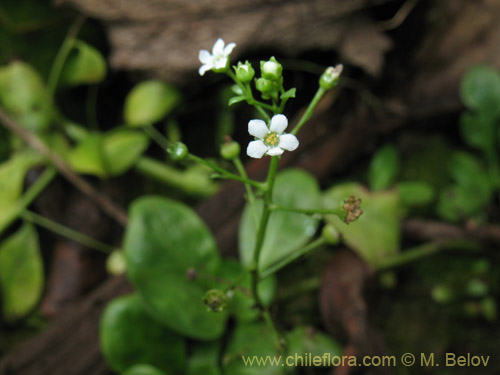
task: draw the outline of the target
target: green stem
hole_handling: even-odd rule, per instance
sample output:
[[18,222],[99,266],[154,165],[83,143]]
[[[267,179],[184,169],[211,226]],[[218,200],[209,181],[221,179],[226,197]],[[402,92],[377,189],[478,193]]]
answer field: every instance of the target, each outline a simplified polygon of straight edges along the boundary
[[187,159],[209,167],[215,171],[221,174],[222,177],[242,182],[253,186],[261,190],[263,189],[262,183],[246,178],[239,176],[228,171],[209,161],[199,157],[190,153],[189,152]]
[[49,98],[52,100],[54,96],[57,85],[65,62],[70,52],[73,47],[78,33],[82,25],[85,20],[85,16],[79,16],[75,21],[71,27],[57,54],[51,69],[49,76],[47,85]]
[[[250,184],[246,183],[244,184],[246,191],[247,195],[250,206],[256,223],[258,223],[258,219],[259,220],[257,211],[256,206],[256,201],[255,196]],[[238,157],[237,157],[233,159],[233,162],[241,177],[248,179],[248,176],[240,158]]]
[[319,87],[314,97],[310,103],[308,107],[295,127],[292,131],[291,133],[295,135],[299,132],[302,127],[309,119],[312,115],[313,112],[319,101],[325,93],[327,91],[321,87]]
[[310,215],[317,215],[315,214],[324,215],[335,215],[342,219],[346,218],[345,217],[345,211],[340,207],[337,209],[304,209],[292,207],[287,207],[276,205],[272,205],[269,207],[271,211],[282,211],[300,213]]
[[57,174],[55,167],[48,167],[43,173],[28,189],[15,205],[11,211],[8,211],[7,217],[0,225],[0,233],[2,233],[12,222],[16,220],[29,205],[44,191],[46,187],[50,184]]
[[60,235],[82,244],[88,247],[105,253],[109,253],[115,250],[115,248],[85,235],[70,228],[66,227],[47,218],[30,211],[25,210],[21,215],[24,219],[49,230]]
[[143,127],[143,131],[155,142],[159,145],[162,149],[167,150],[170,144],[170,141],[152,125],[148,125]]

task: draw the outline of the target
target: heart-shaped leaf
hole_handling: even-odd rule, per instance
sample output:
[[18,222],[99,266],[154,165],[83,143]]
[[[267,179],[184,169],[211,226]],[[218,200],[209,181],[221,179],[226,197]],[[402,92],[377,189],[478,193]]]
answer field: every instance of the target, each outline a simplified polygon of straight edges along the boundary
[[[186,336],[203,340],[215,339],[223,333],[227,316],[226,313],[214,313],[208,312],[202,301],[207,290],[213,288],[214,282],[209,280],[219,266],[220,260],[212,234],[196,214],[184,204],[160,197],[143,197],[134,202],[130,210],[130,220],[125,234],[124,247],[128,276],[139,292],[149,312],[158,320],[173,330]],[[201,276],[193,280],[187,276],[193,270]]]
[[[316,232],[318,221],[310,216],[303,214],[289,212],[277,211],[271,213],[262,250],[260,255],[259,270],[263,272],[279,263],[281,268],[286,264],[281,261],[288,257],[306,244]],[[320,191],[316,180],[309,174],[299,169],[291,169],[278,174],[276,180],[273,195],[274,203],[280,206],[308,209],[318,208],[320,204]],[[244,210],[240,225],[239,246],[240,257],[244,265],[250,265],[253,255],[257,231],[257,225],[251,208],[248,204]],[[256,209],[260,213],[262,209],[262,202],[258,202]],[[279,270],[275,267],[274,271]]]
[[135,365],[142,364],[151,365],[168,373],[183,373],[186,366],[186,348],[184,340],[176,334],[170,331],[152,318],[145,310],[138,295],[132,294],[114,299],[106,308],[101,318],[100,327],[100,341],[103,354],[111,368],[116,371],[122,372]]

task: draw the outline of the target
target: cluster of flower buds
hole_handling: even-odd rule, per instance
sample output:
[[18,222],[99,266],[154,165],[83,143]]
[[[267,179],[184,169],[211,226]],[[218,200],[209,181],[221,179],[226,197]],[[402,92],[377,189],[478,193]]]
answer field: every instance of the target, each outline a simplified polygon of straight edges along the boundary
[[345,223],[348,224],[354,221],[360,217],[363,213],[363,212],[360,207],[361,207],[361,199],[355,199],[354,195],[351,195],[348,199],[344,201],[343,208],[345,212]]
[[212,289],[207,291],[203,299],[203,301],[207,307],[207,311],[212,312],[222,312],[226,308],[227,304],[227,296],[225,292],[219,289]]

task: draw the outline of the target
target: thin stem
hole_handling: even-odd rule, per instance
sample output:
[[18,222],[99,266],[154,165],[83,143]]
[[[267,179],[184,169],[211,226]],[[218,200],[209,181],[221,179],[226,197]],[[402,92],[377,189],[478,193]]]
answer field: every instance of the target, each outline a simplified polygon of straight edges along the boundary
[[191,160],[209,167],[215,171],[221,174],[221,176],[230,179],[242,182],[253,186],[261,190],[263,189],[262,183],[246,178],[239,176],[228,171],[209,161],[199,157],[190,153],[189,152],[187,159]]
[[159,145],[162,149],[167,150],[170,145],[171,142],[161,133],[153,126],[152,125],[148,125],[143,127],[144,132],[155,142]]
[[109,253],[115,250],[115,248],[85,235],[79,232],[55,222],[47,218],[30,211],[25,210],[21,215],[24,219],[60,235],[82,244],[88,247],[105,253]]
[[47,85],[48,89],[48,93],[51,100],[53,99],[56,88],[65,62],[70,52],[73,47],[78,33],[86,17],[81,15],[80,14],[75,21],[68,32],[66,37],[57,54],[51,69],[49,76]]
[[50,184],[57,174],[56,169],[52,167],[48,167],[42,174],[28,189],[25,193],[19,200],[16,204],[15,208],[8,213],[7,217],[0,225],[0,233],[2,233],[23,211],[27,207],[44,191],[46,187]]
[[[246,191],[247,195],[250,206],[256,223],[258,223],[258,215],[256,207],[256,201],[255,196],[250,184],[246,183],[244,184]],[[237,157],[233,159],[233,162],[241,177],[248,179],[248,176],[240,158],[238,157]]]
[[297,134],[302,127],[309,119],[311,117],[314,110],[320,100],[325,93],[327,91],[321,87],[319,87],[314,97],[310,103],[308,107],[295,127],[292,131],[291,133],[295,135]]
[[304,209],[292,207],[287,207],[275,205],[272,205],[269,207],[271,211],[282,211],[300,213],[308,215],[317,215],[315,214],[324,215],[335,215],[342,219],[345,217],[345,211],[340,207],[337,209]]

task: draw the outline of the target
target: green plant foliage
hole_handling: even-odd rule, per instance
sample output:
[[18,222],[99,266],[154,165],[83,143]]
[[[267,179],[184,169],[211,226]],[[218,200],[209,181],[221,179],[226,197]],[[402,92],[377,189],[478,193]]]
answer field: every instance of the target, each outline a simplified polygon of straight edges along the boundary
[[199,276],[194,280],[188,279],[188,271],[194,269],[198,275],[213,275],[219,265],[220,260],[214,238],[205,225],[190,208],[180,203],[162,197],[143,197],[133,203],[130,210],[130,220],[125,235],[124,248],[127,265],[127,275],[138,290],[147,308],[154,317],[173,330],[186,336],[203,340],[215,339],[223,333],[227,316],[225,312],[219,313],[208,313],[202,302],[205,292],[213,287],[213,283]]
[[354,183],[344,183],[333,187],[324,193],[323,200],[325,208],[335,209],[342,205],[345,198],[352,195],[362,200],[363,215],[354,223],[347,225],[336,216],[330,215],[326,217],[327,222],[333,225],[341,235],[344,242],[369,264],[375,266],[380,261],[395,254],[399,251],[400,237],[400,222],[399,213],[400,205],[399,194],[395,191],[370,192],[361,185]]
[[249,324],[242,324],[238,325],[232,334],[223,357],[223,366],[224,374],[239,375],[258,375],[262,374],[273,375],[283,374],[285,367],[273,365],[269,362],[264,365],[245,365],[242,356],[246,356],[250,357],[256,356],[264,358],[277,356],[278,352],[273,335],[268,326],[262,323],[251,323]]
[[434,200],[436,195],[435,190],[432,185],[425,182],[419,181],[404,181],[397,183],[396,188],[399,193],[402,205],[408,207],[418,206],[422,206],[426,205],[430,203]]
[[[255,303],[252,297],[246,294],[241,289],[235,288],[233,297],[229,299],[228,308],[228,313],[234,315],[238,321],[252,321],[257,319],[259,315],[259,311],[252,308]],[[248,292],[251,286],[250,274],[237,260],[228,259],[221,262],[217,275],[223,279],[232,283],[237,283],[238,287],[243,287]],[[259,284],[258,290],[261,301],[266,306],[270,305],[274,297],[276,289],[276,278],[272,275],[261,280]]]
[[[277,263],[282,267],[287,264],[281,262],[307,243],[316,232],[318,221],[310,216],[303,214],[277,211],[272,213],[269,220],[267,233],[260,256],[259,268],[262,273]],[[290,169],[278,174],[274,188],[273,199],[276,204],[282,206],[306,209],[319,208],[321,199],[319,187],[317,182],[309,173],[296,169]],[[247,205],[244,210],[239,231],[239,251],[242,262],[248,266],[252,260],[255,244],[257,229],[251,206]],[[262,205],[257,204],[256,208],[260,213]]]
[[221,375],[221,371],[219,367],[220,343],[216,342],[211,342],[209,343],[195,343],[191,351],[188,363],[188,368],[187,375]]
[[83,141],[79,142],[77,146],[68,154],[68,160],[73,170],[79,173],[97,175],[95,176],[104,177],[107,175],[104,162],[103,147],[103,141],[101,133],[93,133],[88,135]]
[[486,157],[489,158],[495,157],[496,151],[498,124],[495,118],[491,116],[491,113],[478,112],[478,113],[465,112],[460,118],[462,134],[465,141],[471,146],[483,152]]
[[23,317],[27,314],[36,306],[42,293],[44,281],[44,274],[37,233],[33,226],[29,224],[25,224],[21,229],[0,244],[0,287],[2,298],[2,308],[5,321],[9,322],[13,322]]
[[80,40],[76,40],[74,45],[74,49],[66,61],[61,74],[61,82],[64,84],[74,86],[84,84],[95,84],[101,82],[106,76],[107,70],[106,61],[99,51],[92,46]]
[[42,80],[38,73],[29,65],[19,61],[15,61],[6,66],[0,68],[0,102],[7,111],[11,113],[14,119],[31,131],[40,132],[46,130],[50,127],[53,117],[53,112],[52,103]]
[[146,364],[154,366],[168,373],[175,374],[184,372],[186,365],[186,349],[184,341],[180,336],[168,330],[154,319],[146,312],[138,295],[132,294],[126,296],[118,297],[107,306],[101,318],[100,329],[100,340],[103,354],[111,368],[118,372],[123,372],[132,366],[140,364]]
[[160,120],[170,113],[181,101],[181,96],[177,89],[160,81],[151,80],[137,84],[128,95],[126,99],[124,110],[124,115],[125,121],[128,125],[137,127],[150,125]]
[[168,375],[167,373],[160,370],[150,365],[144,364],[139,364],[133,366],[123,373],[123,375]]
[[464,76],[461,82],[460,92],[462,100],[469,109],[476,111],[482,111],[495,115],[500,114],[500,74],[494,68],[486,66],[476,66],[469,69]]
[[368,175],[368,180],[370,189],[376,191],[386,189],[391,186],[395,182],[399,169],[400,162],[398,153],[395,147],[391,145],[386,145],[377,150],[370,164]]

